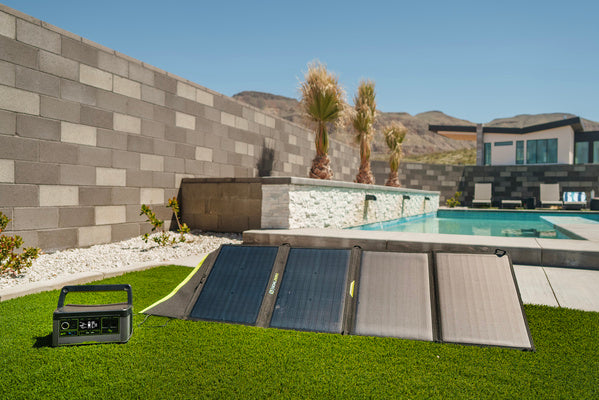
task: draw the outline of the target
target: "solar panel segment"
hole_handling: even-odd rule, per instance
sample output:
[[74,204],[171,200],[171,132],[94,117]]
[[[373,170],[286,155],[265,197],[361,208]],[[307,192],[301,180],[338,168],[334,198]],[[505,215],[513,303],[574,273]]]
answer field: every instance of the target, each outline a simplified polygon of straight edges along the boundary
[[278,328],[316,331],[321,332],[341,333],[342,329],[344,301],[349,263],[350,250],[328,249],[312,249],[292,248],[289,253],[287,264],[273,313],[270,326]]
[[256,321],[277,253],[278,247],[230,246],[223,246],[218,257],[194,306],[190,313],[190,317],[194,319],[203,319],[253,325]]
[[445,342],[499,346],[527,349],[532,349],[533,345],[517,287],[512,271],[511,263],[508,257],[501,257],[491,254],[470,254],[436,253],[436,260],[439,309],[442,335],[441,339]]
[[429,263],[429,255],[425,253],[408,253],[378,252],[364,251],[362,255],[358,295],[357,313],[354,333],[359,335],[382,336],[432,341],[435,339],[433,325],[433,304],[431,298],[431,267]]

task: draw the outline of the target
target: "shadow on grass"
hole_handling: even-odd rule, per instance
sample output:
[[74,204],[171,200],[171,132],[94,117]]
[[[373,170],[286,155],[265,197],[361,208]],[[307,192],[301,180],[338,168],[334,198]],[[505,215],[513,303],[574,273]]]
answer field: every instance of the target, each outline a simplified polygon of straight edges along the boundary
[[33,347],[36,348],[52,347],[52,333],[49,334],[45,336],[37,337]]

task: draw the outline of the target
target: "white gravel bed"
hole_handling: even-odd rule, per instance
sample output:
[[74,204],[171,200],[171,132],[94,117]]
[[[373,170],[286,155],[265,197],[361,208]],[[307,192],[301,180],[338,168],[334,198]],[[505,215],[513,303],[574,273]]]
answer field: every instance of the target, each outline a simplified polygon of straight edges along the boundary
[[[82,272],[105,271],[147,262],[162,262],[210,252],[217,249],[221,244],[231,243],[236,244],[241,243],[241,234],[223,234],[217,233],[193,232],[185,235],[187,241],[164,247],[160,246],[150,239],[146,244],[141,237],[129,239],[124,241],[101,245],[96,245],[89,248],[70,249],[49,254],[41,254],[33,263],[31,267],[23,271],[17,276],[0,276],[0,289],[12,287]],[[178,238],[179,234],[168,232],[174,237]]]

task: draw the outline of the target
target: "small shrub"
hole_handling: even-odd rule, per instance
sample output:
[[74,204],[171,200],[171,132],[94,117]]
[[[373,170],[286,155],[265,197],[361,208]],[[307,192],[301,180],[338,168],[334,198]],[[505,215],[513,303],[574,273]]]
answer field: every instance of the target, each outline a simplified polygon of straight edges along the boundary
[[[33,260],[39,256],[41,250],[38,248],[24,248],[21,253],[17,254],[14,252],[17,250],[23,245],[23,238],[17,235],[11,236],[0,235],[0,276],[10,274],[15,276],[23,270],[31,266]],[[10,219],[0,212],[0,234],[6,227]]]
[[461,197],[462,192],[456,192],[453,197],[450,198],[446,200],[446,206],[453,208],[453,207],[460,206],[461,204],[459,200],[460,195]]
[[[168,233],[164,231],[163,224],[164,226],[164,221],[157,218],[154,212],[146,205],[142,203],[140,215],[146,215],[147,219],[152,225],[152,232],[157,231],[161,233],[159,235],[152,237],[152,240],[161,246],[165,246],[173,244],[177,242],[181,243],[186,241],[184,234],[190,232],[190,228],[185,223],[181,224],[179,217],[180,209],[177,201],[175,197],[174,197],[170,199],[169,198],[167,206],[172,209],[175,216],[178,227],[179,237],[178,239],[169,237]],[[148,232],[142,236],[143,240],[147,243],[150,238]]]

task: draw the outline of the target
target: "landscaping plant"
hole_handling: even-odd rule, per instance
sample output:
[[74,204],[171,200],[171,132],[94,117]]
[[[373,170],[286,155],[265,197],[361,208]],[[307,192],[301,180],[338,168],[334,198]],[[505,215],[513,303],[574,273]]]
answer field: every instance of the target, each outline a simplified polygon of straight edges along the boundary
[[356,141],[360,146],[360,163],[359,172],[356,178],[356,183],[372,184],[376,183],[370,167],[371,143],[374,135],[374,130],[373,125],[377,114],[375,96],[375,84],[371,81],[361,81],[354,99],[354,111],[351,117],[351,121],[356,134]]
[[446,200],[446,206],[451,208],[456,207],[461,205],[459,198],[461,196],[462,192],[459,192],[459,191],[455,193],[454,196]]
[[395,121],[383,127],[383,132],[385,140],[390,152],[389,156],[390,172],[387,180],[385,184],[387,186],[400,187],[398,176],[398,172],[400,161],[402,154],[402,144],[405,138],[407,131],[406,127],[399,122]]
[[308,65],[308,70],[305,76],[305,81],[301,83],[300,88],[301,95],[300,104],[303,111],[308,119],[315,127],[316,135],[315,139],[316,151],[316,156],[313,160],[309,176],[318,179],[331,179],[333,175],[328,154],[329,143],[328,128],[333,125],[339,125],[347,107],[344,91],[339,84],[336,76],[328,72],[325,65],[316,61]]
[[[185,242],[186,240],[184,234],[189,233],[190,229],[186,223],[181,224],[179,217],[180,210],[178,202],[174,196],[173,198],[169,199],[167,206],[172,209],[174,215],[178,226],[179,238],[171,238],[167,232],[163,229],[164,221],[159,219],[153,211],[146,205],[142,203],[140,215],[146,215],[147,219],[152,225],[152,232],[159,231],[159,235],[153,236],[151,239],[159,245],[161,246],[165,246],[173,244],[177,242]],[[143,240],[147,243],[150,238],[148,232],[142,236]]]
[[[0,276],[9,274],[16,276],[22,270],[31,266],[33,260],[39,256],[41,249],[32,247],[24,248],[19,254],[15,253],[23,244],[23,238],[17,235],[13,236],[0,235]],[[0,234],[5,230],[10,219],[0,212]]]

